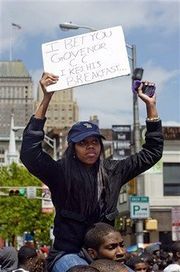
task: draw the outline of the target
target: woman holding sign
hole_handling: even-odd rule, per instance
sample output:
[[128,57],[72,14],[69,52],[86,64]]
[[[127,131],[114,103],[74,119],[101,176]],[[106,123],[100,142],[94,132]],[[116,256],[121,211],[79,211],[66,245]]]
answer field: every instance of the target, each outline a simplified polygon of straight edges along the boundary
[[[40,81],[41,86],[44,94],[42,101],[36,112],[31,118],[23,134],[23,141],[21,151],[21,159],[23,163],[31,173],[37,177],[50,188],[52,200],[56,211],[54,223],[54,233],[55,239],[53,248],[50,252],[48,259],[48,266],[49,271],[55,272],[59,271],[64,272],[76,264],[85,264],[86,261],[78,257],[78,253],[82,246],[85,233],[90,226],[97,222],[105,222],[113,225],[114,220],[118,213],[116,207],[119,194],[121,187],[133,178],[152,167],[161,158],[163,149],[163,140],[161,124],[157,111],[155,95],[149,97],[142,92],[142,83],[138,89],[138,95],[145,104],[147,111],[147,117],[146,124],[147,128],[146,141],[140,152],[130,156],[123,160],[119,161],[103,159],[103,138],[96,124],[86,121],[79,122],[73,125],[69,131],[67,139],[68,146],[61,160],[55,161],[46,153],[42,149],[41,145],[44,138],[43,126],[46,120],[45,115],[53,94],[53,92],[47,92],[47,86],[54,84],[59,80],[57,76],[48,73],[44,73]],[[152,84],[146,82],[147,86]]]

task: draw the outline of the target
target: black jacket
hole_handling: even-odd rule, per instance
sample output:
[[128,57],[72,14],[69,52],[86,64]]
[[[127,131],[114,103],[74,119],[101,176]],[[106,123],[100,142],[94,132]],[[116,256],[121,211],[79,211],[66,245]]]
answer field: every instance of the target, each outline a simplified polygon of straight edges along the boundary
[[[69,253],[78,252],[82,245],[83,241],[84,235],[89,225],[99,221],[111,223],[117,215],[117,211],[116,207],[119,194],[121,187],[130,180],[150,168],[161,158],[163,149],[163,139],[161,121],[153,122],[147,122],[147,126],[146,141],[141,151],[123,160],[118,161],[106,159],[103,162],[106,173],[108,177],[108,183],[105,189],[105,200],[103,205],[101,202],[101,208],[97,205],[96,209],[87,213],[84,212],[84,208],[86,204],[86,197],[91,196],[92,208],[95,200],[96,195],[93,196],[92,190],[96,191],[97,187],[89,186],[85,180],[76,180],[72,185],[70,195],[68,195],[67,186],[68,182],[65,178],[65,169],[62,160],[54,161],[48,154],[43,151],[41,146],[44,136],[43,128],[46,119],[43,120],[32,117],[25,130],[23,135],[23,139],[20,157],[22,162],[32,174],[39,178],[44,183],[50,188],[52,200],[56,210],[56,212],[54,223],[54,232],[55,240],[54,247],[55,249]],[[94,175],[93,171],[88,173],[88,175]],[[95,177],[95,183],[97,178]]]

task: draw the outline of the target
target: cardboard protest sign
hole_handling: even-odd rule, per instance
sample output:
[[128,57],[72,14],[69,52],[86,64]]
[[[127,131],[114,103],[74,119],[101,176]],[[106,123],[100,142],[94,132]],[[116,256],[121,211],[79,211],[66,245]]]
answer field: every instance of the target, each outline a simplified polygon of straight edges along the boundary
[[52,73],[59,76],[59,80],[57,84],[47,87],[48,91],[53,91],[62,90],[95,82],[130,74],[130,69],[127,52],[123,31],[121,25],[116,27],[110,28],[71,37],[42,44],[42,51],[44,70],[46,72]]

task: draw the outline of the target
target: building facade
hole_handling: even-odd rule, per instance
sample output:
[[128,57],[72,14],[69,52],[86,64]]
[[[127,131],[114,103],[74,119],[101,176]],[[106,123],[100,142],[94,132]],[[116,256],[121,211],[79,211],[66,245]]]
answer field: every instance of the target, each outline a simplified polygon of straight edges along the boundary
[[[42,98],[43,93],[39,85],[37,92],[37,101],[34,100],[33,95],[33,83],[31,77],[25,67],[22,61],[1,61],[0,64],[0,165],[6,165],[7,161],[6,154],[8,154],[11,130],[11,117],[13,113],[14,119],[14,127],[21,128],[14,131],[16,144],[17,152],[19,152],[21,145],[22,130],[27,124],[36,107],[38,106]],[[55,128],[68,128],[72,126],[72,124],[78,120],[79,116],[78,106],[76,102],[73,97],[73,89],[68,89],[61,91],[57,91],[53,96],[47,112],[47,120],[45,126],[45,130],[47,134],[50,131]],[[50,147],[51,152],[53,147]]]
[[18,61],[1,61],[0,64],[0,137],[8,137],[10,133],[10,127],[11,117],[12,111],[14,114],[15,126],[22,126],[22,127],[26,125],[33,111],[33,83],[31,78],[26,68],[23,63],[24,62]]
[[[78,121],[79,115],[79,111],[77,103],[73,96],[73,89],[68,89],[60,91],[56,91],[53,96],[51,101],[46,115],[47,119],[45,124],[45,128],[46,132],[48,132],[55,128],[60,128],[71,127],[74,123]],[[38,86],[38,91],[36,107],[41,103],[43,93],[40,86]]]
[[[131,219],[130,210],[130,204],[129,197],[136,194],[136,190],[137,182],[139,182],[141,190],[140,195],[149,197],[149,203],[150,215],[148,219],[144,219],[144,229],[143,234],[145,243],[161,241],[160,242],[165,246],[169,244],[174,240],[180,240],[180,152],[179,148],[180,144],[180,127],[163,127],[163,132],[165,140],[163,155],[161,160],[153,167],[133,180],[129,182],[129,184],[123,187],[120,194],[118,205],[118,209],[120,212],[120,216],[125,225],[123,230],[124,232],[124,237],[128,244],[136,243],[136,239],[134,225],[136,221]],[[149,227],[148,222],[154,223],[153,221],[157,223],[157,227]],[[144,127],[142,130],[142,138],[144,134]],[[130,224],[131,228],[128,228]]]

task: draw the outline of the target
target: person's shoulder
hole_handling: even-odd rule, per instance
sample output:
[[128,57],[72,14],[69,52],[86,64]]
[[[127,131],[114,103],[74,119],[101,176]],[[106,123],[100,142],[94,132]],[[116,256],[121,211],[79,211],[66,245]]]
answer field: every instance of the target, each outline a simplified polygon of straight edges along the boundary
[[169,265],[162,271],[167,272],[180,272],[180,265],[176,264],[171,264]]
[[134,272],[134,270],[132,270],[129,266],[125,265],[123,265],[127,268],[128,272]]
[[19,268],[12,271],[13,272],[29,272],[29,271],[22,268]]

